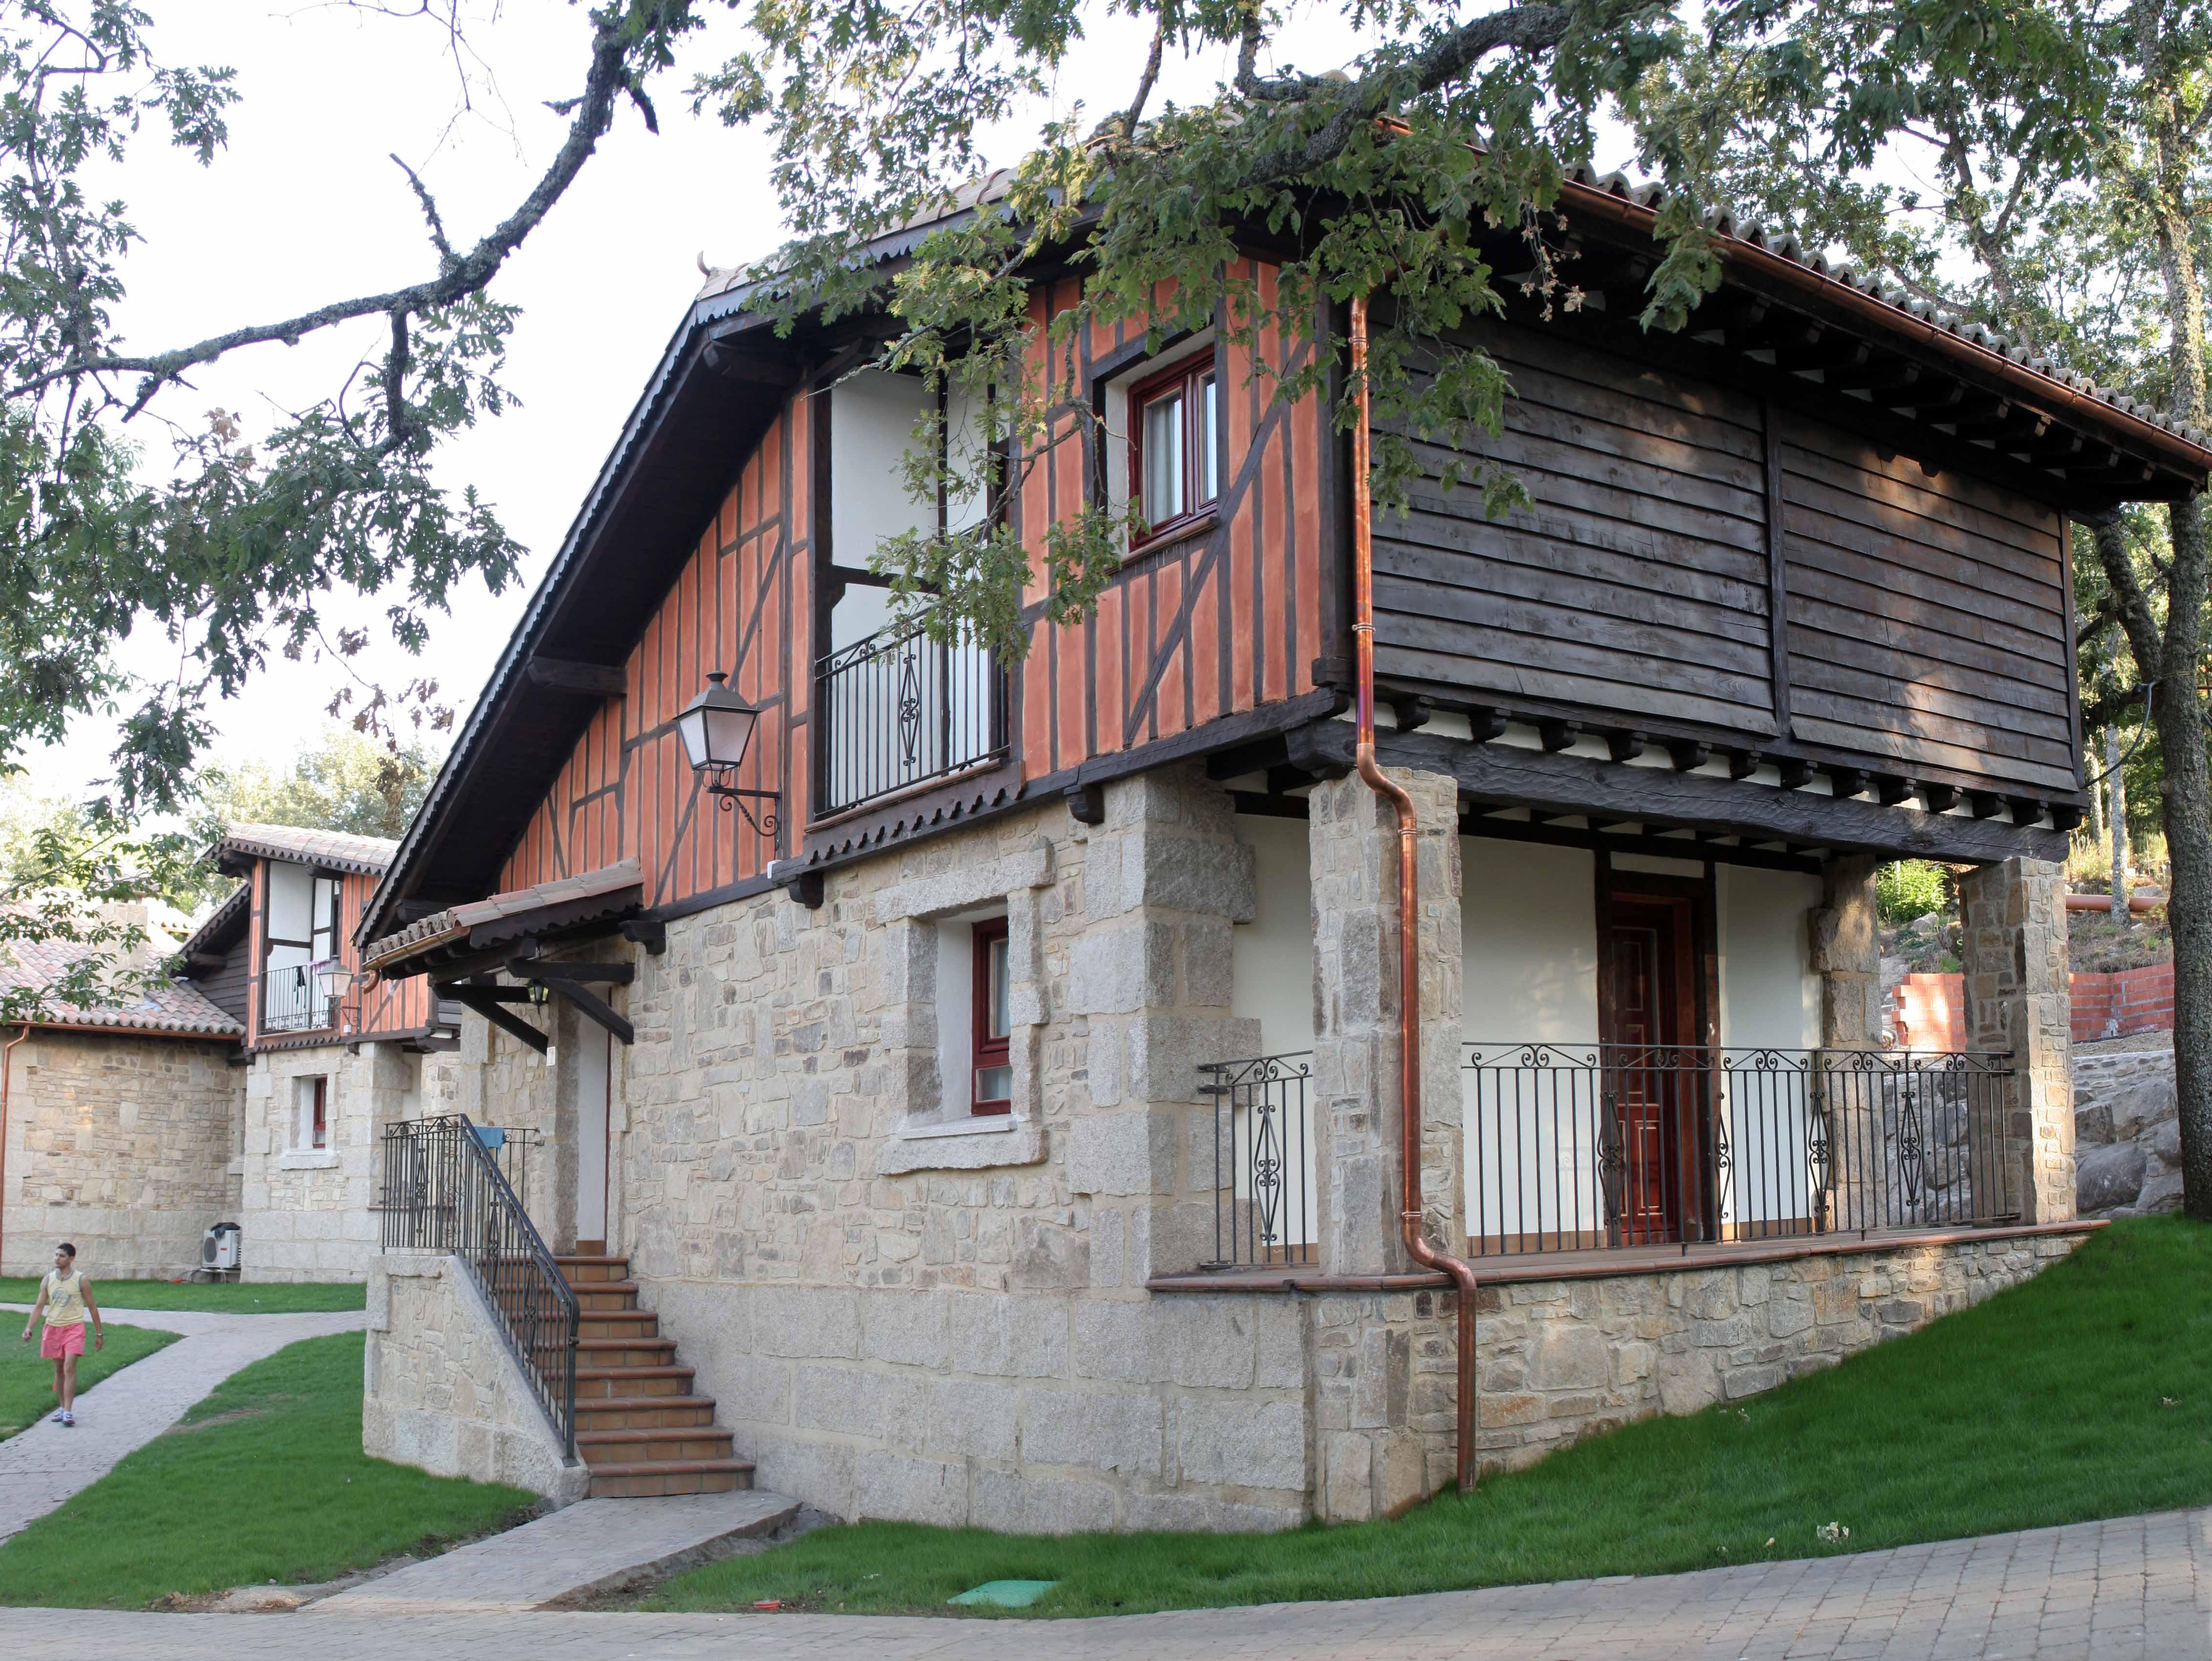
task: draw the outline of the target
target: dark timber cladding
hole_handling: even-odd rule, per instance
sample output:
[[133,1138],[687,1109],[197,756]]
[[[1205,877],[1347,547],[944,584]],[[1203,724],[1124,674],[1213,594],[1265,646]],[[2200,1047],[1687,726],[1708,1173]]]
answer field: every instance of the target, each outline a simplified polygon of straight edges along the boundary
[[1419,445],[1425,468],[1408,515],[1380,514],[1376,528],[1377,667],[1387,675],[1768,736],[1774,733],[1762,424],[1757,400],[1620,360],[1553,336],[1497,325],[1475,335],[1510,374],[1515,395],[1487,454],[1523,484],[1532,504],[1502,520],[1486,520],[1479,488],[1442,489],[1439,475],[1451,452]]
[[1747,745],[2047,797],[2076,791],[2067,675],[2066,566],[2059,514],[2013,490],[1917,462],[1764,398],[1578,340],[1564,322],[1541,327],[1489,322],[1464,338],[1492,352],[1512,383],[1501,433],[1462,464],[1494,463],[1522,484],[1530,502],[1498,520],[1485,517],[1480,490],[1440,488],[1449,451],[1425,444],[1409,513],[1380,516],[1376,534],[1378,668],[1389,678],[1633,725],[1674,726]]

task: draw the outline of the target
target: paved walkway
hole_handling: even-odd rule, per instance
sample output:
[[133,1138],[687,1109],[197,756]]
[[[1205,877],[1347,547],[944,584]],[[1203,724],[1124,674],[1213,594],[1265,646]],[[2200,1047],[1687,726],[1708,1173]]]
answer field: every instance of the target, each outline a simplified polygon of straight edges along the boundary
[[[296,1341],[365,1328],[362,1311],[259,1315],[135,1311],[102,1306],[108,1323],[143,1327],[183,1334],[179,1342],[131,1366],[85,1391],[76,1401],[76,1427],[66,1428],[46,1419],[0,1445],[0,1541],[12,1535],[108,1472],[121,1458],[160,1434],[229,1375]],[[0,1305],[0,1311],[27,1311],[28,1305]],[[9,1329],[0,1338],[14,1343],[17,1330]]]
[[401,1661],[466,1653],[472,1661],[561,1661],[637,1657],[671,1661],[754,1655],[829,1661],[1152,1661],[1200,1655],[1211,1661],[1940,1661],[1972,1657],[2039,1661],[2212,1657],[2212,1561],[2206,1512],[2129,1518],[1808,1561],[1419,1597],[1060,1621],[885,1619],[793,1615],[674,1616],[620,1614],[395,1615],[374,1621],[303,1621],[299,1615],[182,1615],[0,1609],[0,1655],[65,1650],[73,1661],[284,1661],[310,1651],[319,1661]]
[[628,1589],[708,1558],[725,1540],[771,1533],[800,1512],[798,1500],[757,1490],[651,1499],[589,1500],[305,1606],[307,1614],[385,1617],[402,1613],[515,1613]]

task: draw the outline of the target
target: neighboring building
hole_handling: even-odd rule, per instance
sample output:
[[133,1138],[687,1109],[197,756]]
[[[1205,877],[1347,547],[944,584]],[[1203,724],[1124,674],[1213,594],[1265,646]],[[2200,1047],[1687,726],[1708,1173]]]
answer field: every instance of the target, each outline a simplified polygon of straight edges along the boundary
[[435,1010],[426,982],[380,983],[357,973],[353,928],[396,846],[390,840],[280,825],[231,824],[210,858],[241,884],[184,946],[184,970],[204,995],[232,1015],[242,1029],[234,1210],[242,1231],[243,1278],[250,1280],[361,1280],[379,1239],[376,1191],[383,1125],[419,1115],[455,1093],[447,1057],[459,1048],[457,1009]]
[[[1560,204],[1586,307],[1548,319],[1506,285],[1506,315],[1473,328],[1513,376],[1504,433],[1489,447],[1534,500],[1499,521],[1432,479],[1374,533],[1383,759],[1419,807],[1426,1232],[1477,1262],[1478,1311],[1409,1261],[1399,1237],[1396,834],[1352,765],[1350,459],[1326,395],[1270,405],[1291,347],[1103,331],[1079,344],[1082,388],[1114,437],[1024,466],[1000,510],[1033,545],[1070,504],[1133,479],[1164,522],[1083,624],[1038,629],[1016,666],[890,628],[869,551],[916,518],[891,481],[925,393],[917,381],[851,368],[876,319],[771,331],[735,280],[712,283],[680,327],[357,928],[366,970],[465,1003],[469,1096],[552,1135],[551,1183],[529,1198],[538,1233],[600,1281],[578,1379],[586,1456],[632,1473],[652,1452],[612,1351],[684,1381],[761,1482],[834,1512],[1030,1530],[1267,1527],[1386,1513],[1449,1477],[1458,1322],[1478,1314],[1481,1461],[1515,1465],[1588,1430],[1756,1391],[2030,1275],[2075,1242],[2061,860],[2082,808],[2068,516],[2203,487],[2205,437],[1774,245],[1719,232],[1720,284],[1679,338],[1633,326],[1654,250],[1650,204],[1616,181],[1577,179]],[[1970,1056],[1882,1055],[1873,868],[1905,855],[1961,864]],[[460,1317],[417,1263],[371,1281],[370,1445],[461,1470],[486,1446],[427,1336]],[[758,715],[731,800],[688,765],[676,718],[715,672]],[[562,1351],[520,1342],[559,1420]],[[1124,435],[1165,423],[1185,441],[1128,456]],[[1075,278],[1036,288],[1040,320]]]
[[[6,1076],[0,1135],[0,1275],[43,1273],[58,1241],[76,1243],[89,1271],[100,1278],[172,1277],[198,1263],[205,1229],[234,1219],[239,1185],[234,1153],[244,1098],[237,1061],[244,1024],[189,984],[159,985],[125,1007],[54,1006],[45,1021],[0,1031]],[[71,947],[25,943],[0,947],[0,987],[52,986],[76,958]]]

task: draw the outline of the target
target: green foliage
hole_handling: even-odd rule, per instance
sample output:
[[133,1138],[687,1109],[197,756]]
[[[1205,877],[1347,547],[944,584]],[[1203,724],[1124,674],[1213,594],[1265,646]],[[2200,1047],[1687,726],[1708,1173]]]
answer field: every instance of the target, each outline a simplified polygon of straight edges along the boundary
[[[664,1609],[747,1609],[755,1599],[780,1598],[786,1609],[945,1615],[950,1597],[992,1579],[1051,1579],[1060,1585],[1023,1615],[1063,1616],[1397,1595],[1616,1574],[1650,1574],[1853,1552],[2202,1505],[2212,1497],[2212,1230],[2178,1218],[2117,1222],[2027,1285],[1765,1394],[1682,1418],[1651,1419],[1559,1451],[1527,1471],[1486,1478],[1473,1496],[1445,1495],[1394,1521],[1261,1536],[1139,1534],[1034,1537],[879,1523],[820,1530],[784,1547],[697,1568],[667,1583],[648,1604]],[[1826,1540],[1817,1530],[1832,1521],[1849,1526],[1849,1539]]]
[[[14,1313],[0,1311],[0,1442],[24,1430],[59,1407],[52,1391],[52,1364],[39,1355],[37,1332],[28,1345],[17,1341],[21,1325],[9,1327]],[[111,1323],[105,1325],[105,1346],[95,1351],[88,1343],[76,1366],[80,1394],[109,1376],[174,1342],[179,1335]],[[0,1289],[13,1285],[31,1288],[12,1293],[0,1290],[0,1297],[28,1304],[36,1298],[35,1279],[0,1283]],[[105,1287],[95,1287],[94,1294],[105,1306]]]
[[396,839],[404,834],[437,770],[440,759],[419,739],[405,745],[380,741],[351,728],[332,725],[283,767],[260,762],[209,769],[199,779],[200,803],[211,821],[267,823]]
[[1882,865],[1877,873],[1878,912],[1884,925],[1897,927],[1931,912],[1951,913],[1957,906],[1956,879],[1948,867],[1932,861],[1909,859]]
[[[447,1478],[368,1458],[361,1451],[363,1336],[348,1334],[298,1342],[233,1376],[189,1411],[181,1424],[125,1458],[112,1472],[0,1546],[0,1605],[139,1609],[172,1594],[195,1595],[243,1585],[317,1583],[396,1555],[512,1524],[534,1499],[517,1489]],[[96,1395],[86,1402],[85,1419],[99,1410]]]
[[[785,329],[811,310],[831,319],[884,299],[908,331],[880,358],[982,411],[974,433],[953,435],[927,419],[908,464],[918,501],[995,499],[1071,447],[1088,452],[1101,440],[1101,418],[1076,377],[1079,342],[1094,325],[1134,324],[1157,345],[1206,326],[1248,347],[1271,333],[1302,349],[1269,396],[1298,399],[1339,372],[1346,343],[1322,305],[1372,295],[1376,310],[1367,380],[1379,426],[1372,482],[1380,508],[1404,508],[1422,465],[1416,442],[1455,443],[1497,431],[1507,381],[1493,359],[1446,338],[1500,306],[1499,277],[1482,252],[1487,232],[1518,233],[1527,271],[1512,280],[1548,307],[1578,307],[1557,204],[1565,161],[1590,155],[1601,112],[1629,120],[1647,164],[1679,189],[1661,216],[1665,256],[1650,278],[1646,325],[1676,327],[1717,276],[1696,213],[1699,153],[1678,126],[1674,105],[1646,100],[1652,70],[1683,44],[1671,7],[1645,0],[1573,0],[1480,16],[1394,3],[1355,8],[1376,44],[1340,76],[1260,71],[1281,19],[1255,6],[1163,0],[1126,9],[1153,21],[1161,52],[1237,54],[1235,78],[1200,104],[1150,108],[1151,72],[1101,121],[1079,108],[1046,128],[988,201],[945,219],[957,186],[981,166],[977,131],[1041,90],[1079,45],[1089,8],[932,0],[891,13],[863,0],[808,0],[752,10],[755,45],[695,84],[695,106],[771,132],[776,186],[798,238],[765,267],[777,274],[756,301]],[[886,539],[872,556],[906,612],[945,638],[978,638],[1008,658],[1026,653],[1032,620],[1068,621],[1087,613],[1139,525],[1135,509],[1061,506],[1066,517],[1022,546],[1005,520]],[[1075,270],[1083,291],[1047,320],[1031,308],[1029,280],[1045,264]],[[1479,489],[1493,511],[1517,499],[1512,479],[1495,466],[1450,465],[1441,483]],[[930,219],[943,220],[887,278],[870,240]],[[1280,262],[1267,290],[1231,270],[1255,234]]]

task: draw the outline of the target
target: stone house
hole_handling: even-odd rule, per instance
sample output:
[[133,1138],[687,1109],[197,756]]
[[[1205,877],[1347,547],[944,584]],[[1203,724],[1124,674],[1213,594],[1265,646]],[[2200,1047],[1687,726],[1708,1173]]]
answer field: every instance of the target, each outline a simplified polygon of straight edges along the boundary
[[[1089,619],[1036,626],[1018,664],[892,624],[871,550],[927,518],[895,484],[924,390],[864,368],[869,318],[770,332],[739,277],[716,277],[686,314],[357,928],[363,971],[461,1002],[468,1102],[548,1129],[547,1181],[497,1244],[452,1233],[431,1123],[372,1280],[365,1442],[374,1451],[571,1494],[760,1482],[836,1513],[1024,1530],[1274,1527],[1392,1512],[1452,1478],[1466,1406],[1481,1466],[1518,1465],[1581,1433],[1759,1390],[2016,1282],[2076,1244],[2061,860],[2082,810],[2068,515],[2203,486],[2205,437],[2064,377],[2028,353],[1723,226],[1720,286],[1677,339],[1625,326],[1651,258],[1652,203],[1618,180],[1577,178],[1562,202],[1591,305],[1549,318],[1516,297],[1476,334],[1513,375],[1503,432],[1488,443],[1533,499],[1500,520],[1434,479],[1372,532],[1379,762],[1412,802],[1418,882],[1410,981],[1401,973],[1397,821],[1355,770],[1357,471],[1328,390],[1285,405],[1265,391],[1310,345],[1098,328],[1079,345],[1079,396],[1107,418],[1095,449],[1066,435],[986,510],[1036,545],[1069,503],[1139,491],[1154,522]],[[1881,1051],[1873,869],[1906,854],[1963,864],[1968,1051]],[[1472,1265],[1474,1294],[1414,1258],[1400,1225],[1408,1192],[1425,1240]],[[1400,1010],[1419,1009],[1419,1135],[1406,1147]],[[1041,276],[1032,301],[1042,321],[1073,279]]]
[[[99,1279],[173,1276],[199,1262],[204,1230],[234,1218],[238,1193],[234,1149],[242,1098],[236,1062],[243,1024],[190,983],[156,985],[128,1007],[56,1005],[46,1019],[0,1034],[0,1275],[44,1273],[58,1240],[72,1241]],[[19,942],[0,949],[0,988],[52,986],[70,967],[70,947]]]

